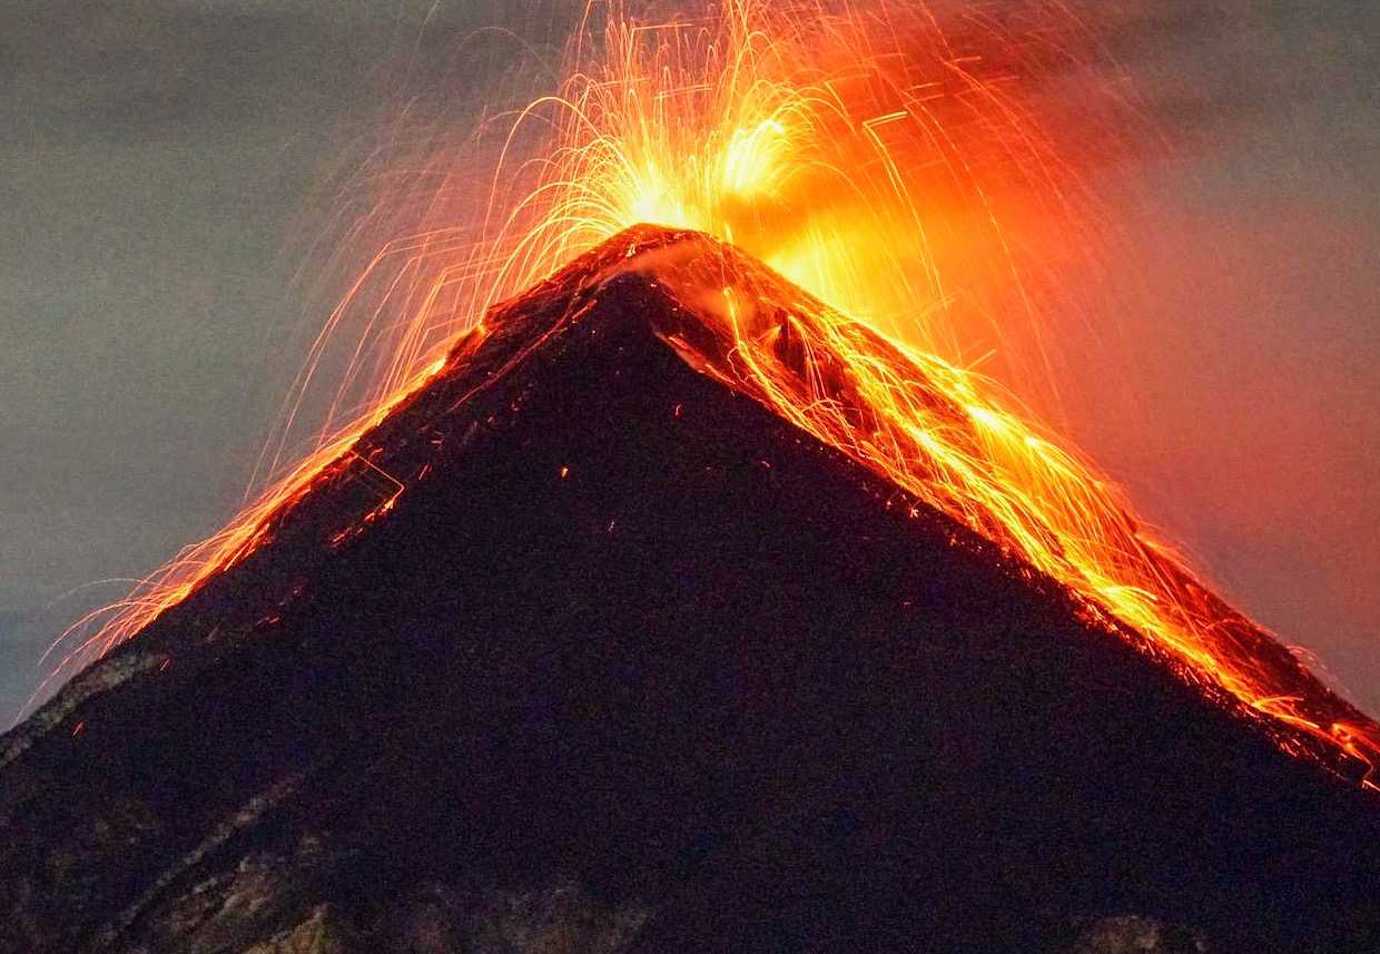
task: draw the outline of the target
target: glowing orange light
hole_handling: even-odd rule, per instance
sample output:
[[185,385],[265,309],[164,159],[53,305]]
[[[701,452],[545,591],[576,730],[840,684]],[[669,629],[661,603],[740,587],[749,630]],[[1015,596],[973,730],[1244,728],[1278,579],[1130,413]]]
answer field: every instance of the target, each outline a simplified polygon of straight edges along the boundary
[[[447,373],[448,332],[466,329],[475,345],[493,330],[482,319],[491,304],[528,286],[577,254],[640,222],[703,232],[744,249],[809,293],[783,299],[751,265],[725,252],[722,275],[687,274],[640,260],[630,245],[628,267],[655,269],[712,327],[716,349],[672,341],[686,360],[1007,550],[1079,597],[1089,620],[1123,627],[1206,691],[1231,698],[1290,752],[1359,763],[1366,785],[1380,745],[1378,726],[1336,698],[1256,626],[1213,596],[1169,546],[1148,531],[1108,479],[1013,409],[995,386],[957,361],[963,314],[1037,324],[1042,289],[1033,272],[1092,241],[1077,166],[1038,121],[1016,78],[1031,35],[1061,56],[1056,37],[1077,34],[1079,25],[1037,0],[1019,6],[1047,17],[1024,38],[976,7],[961,20],[972,35],[955,39],[926,0],[893,0],[865,13],[844,0],[726,1],[695,18],[647,23],[591,2],[562,88],[520,109],[493,173],[493,189],[479,241],[442,230],[391,242],[368,267],[323,331],[323,341],[378,271],[395,266],[398,278],[374,307],[404,332],[382,363],[370,410],[334,433],[218,535],[185,551],[120,603],[74,627],[84,638],[69,660],[108,650],[272,538],[276,519],[352,459],[359,437],[434,375]],[[1015,240],[1011,220],[1041,220],[1062,238],[1033,253]],[[337,544],[388,512],[417,476],[378,474],[393,492],[356,527],[339,531]],[[552,125],[556,139],[544,155],[518,155],[519,132],[538,122]]]

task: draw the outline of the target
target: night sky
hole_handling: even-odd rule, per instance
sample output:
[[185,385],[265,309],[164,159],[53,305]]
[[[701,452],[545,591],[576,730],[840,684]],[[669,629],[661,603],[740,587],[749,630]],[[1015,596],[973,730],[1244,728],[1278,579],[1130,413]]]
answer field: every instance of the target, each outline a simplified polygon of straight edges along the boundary
[[[370,154],[380,129],[433,73],[459,94],[502,59],[472,41],[476,28],[502,23],[554,62],[562,16],[506,2],[139,0],[115,4],[53,0],[0,6],[0,722],[8,722],[44,674],[38,657],[67,621],[126,592],[127,582],[218,527],[236,510],[279,403],[330,300],[311,272],[342,206],[338,188]],[[1090,296],[1097,319],[1061,341],[1065,426],[1090,455],[1128,486],[1141,511],[1184,545],[1228,596],[1291,642],[1312,651],[1365,709],[1380,711],[1380,242],[1380,4],[1270,0],[1145,0],[1107,41],[1174,147],[1103,174],[1098,184],[1129,245]]]

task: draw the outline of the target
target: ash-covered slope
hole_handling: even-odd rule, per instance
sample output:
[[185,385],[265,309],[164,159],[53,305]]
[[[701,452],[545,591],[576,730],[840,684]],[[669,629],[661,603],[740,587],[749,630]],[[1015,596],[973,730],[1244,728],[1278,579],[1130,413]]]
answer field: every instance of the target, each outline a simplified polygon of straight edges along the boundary
[[644,230],[617,238],[506,308],[437,378],[397,409],[272,527],[272,540],[78,677],[30,721],[0,740],[0,951],[75,951],[1063,951],[1095,919],[1132,913],[1190,927],[1216,951],[1374,951],[1380,943],[1380,832],[1374,799],[1297,760],[1116,635],[1083,623],[1069,597],[936,512],[915,509],[893,487],[687,365],[666,339],[697,334],[692,305],[628,262],[643,256],[714,254],[708,239]]

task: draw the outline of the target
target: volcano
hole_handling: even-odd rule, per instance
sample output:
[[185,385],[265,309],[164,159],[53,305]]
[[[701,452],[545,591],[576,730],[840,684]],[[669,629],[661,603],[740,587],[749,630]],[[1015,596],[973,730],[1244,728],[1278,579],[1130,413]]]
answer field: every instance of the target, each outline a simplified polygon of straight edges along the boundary
[[[488,317],[435,373],[277,514],[257,545],[78,676],[0,743],[0,948],[6,951],[725,951],[1374,951],[1380,942],[1380,816],[1374,796],[1317,760],[1286,753],[1277,736],[1087,609],[1063,586],[732,388],[712,372],[725,348],[701,315],[725,268],[752,268],[760,283],[785,283],[705,236],[643,227],[618,236]],[[781,354],[803,346],[782,333]]]

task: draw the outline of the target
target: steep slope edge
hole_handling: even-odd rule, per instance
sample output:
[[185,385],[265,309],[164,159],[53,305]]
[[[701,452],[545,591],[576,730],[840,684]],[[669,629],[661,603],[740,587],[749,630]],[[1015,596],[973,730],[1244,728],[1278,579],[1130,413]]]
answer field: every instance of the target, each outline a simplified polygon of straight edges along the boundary
[[[1364,794],[1285,754],[1251,721],[1087,613],[1062,588],[684,361],[690,336],[705,334],[661,269],[628,268],[627,243],[584,259],[509,306],[270,527],[264,544],[76,679],[30,721],[0,741],[0,947],[6,950],[243,950],[302,929],[330,933],[341,949],[404,948],[424,932],[444,949],[522,950],[518,938],[554,931],[579,950],[1028,950],[1057,943],[1079,918],[1134,911],[1196,926],[1221,950],[1365,950],[1376,940],[1376,815]],[[647,231],[637,248],[673,252],[681,236]]]

